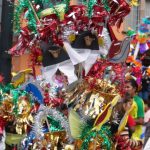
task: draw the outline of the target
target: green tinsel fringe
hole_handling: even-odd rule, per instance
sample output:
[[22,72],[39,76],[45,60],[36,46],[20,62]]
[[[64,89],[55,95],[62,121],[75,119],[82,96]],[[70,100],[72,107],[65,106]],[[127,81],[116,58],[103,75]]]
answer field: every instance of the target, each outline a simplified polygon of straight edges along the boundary
[[[34,15],[33,10],[32,10],[28,0],[17,0],[19,1],[15,4],[14,17],[14,29],[15,33],[20,33],[21,28],[20,23],[21,25],[20,19],[22,15],[26,10],[27,12],[25,13],[25,17],[24,15],[25,19],[29,20],[28,21],[28,25],[29,29],[33,31],[35,33],[37,32],[36,25],[36,19]],[[37,0],[36,2],[38,2]]]
[[52,132],[57,131],[62,131],[63,129],[61,126],[59,121],[55,120],[52,116],[49,116],[47,117],[49,122],[50,122],[50,129],[48,129]]
[[81,150],[87,150],[88,148],[89,143],[92,139],[93,138],[99,137],[103,139],[102,140],[101,147],[106,150],[111,150],[112,145],[112,141],[110,140],[111,134],[110,129],[109,131],[109,127],[105,126],[102,126],[101,130],[97,132],[98,131],[89,131],[90,129],[89,125],[84,131],[82,134],[82,138],[84,138],[83,141],[81,148]]

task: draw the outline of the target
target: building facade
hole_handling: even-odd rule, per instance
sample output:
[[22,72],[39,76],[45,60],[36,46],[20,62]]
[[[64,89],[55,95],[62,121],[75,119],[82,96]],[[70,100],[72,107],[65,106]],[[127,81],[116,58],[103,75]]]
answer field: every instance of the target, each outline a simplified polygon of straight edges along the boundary
[[142,21],[142,18],[148,16],[150,16],[150,0],[139,0],[139,6],[137,7],[132,7],[132,9],[129,15],[125,18],[124,25],[124,29],[127,30],[128,28],[129,27],[130,27],[135,30],[137,30]]

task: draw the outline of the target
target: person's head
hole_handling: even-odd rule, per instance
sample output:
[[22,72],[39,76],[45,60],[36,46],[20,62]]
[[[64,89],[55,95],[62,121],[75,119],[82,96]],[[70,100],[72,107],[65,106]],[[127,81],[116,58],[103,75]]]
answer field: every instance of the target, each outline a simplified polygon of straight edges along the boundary
[[126,111],[130,110],[131,107],[133,103],[133,98],[129,93],[125,93],[124,96],[123,96],[121,101],[117,103],[116,107],[115,105],[115,109],[119,114],[118,113],[120,119],[121,118],[124,116],[124,115]]
[[51,46],[53,47],[50,47],[48,51],[49,51],[54,58],[58,58],[61,50],[60,47],[56,46]]
[[130,79],[126,81],[125,84],[125,89],[126,93],[130,94],[131,96],[135,96],[137,91],[138,91],[138,86],[137,82],[133,79]]
[[128,93],[127,92],[123,98],[123,109],[126,111],[130,109],[133,103],[133,97]]

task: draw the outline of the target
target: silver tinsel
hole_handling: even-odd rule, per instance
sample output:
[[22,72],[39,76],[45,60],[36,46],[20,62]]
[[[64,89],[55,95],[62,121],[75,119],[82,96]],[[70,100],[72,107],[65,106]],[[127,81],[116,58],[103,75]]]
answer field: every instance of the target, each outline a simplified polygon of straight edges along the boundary
[[68,36],[72,34],[76,35],[77,34],[75,30],[74,29],[74,23],[70,21],[71,22],[66,23],[68,24],[64,26],[63,24],[62,27],[62,32],[63,30],[62,38],[64,41],[68,41]]
[[71,143],[72,140],[70,132],[69,124],[68,119],[63,116],[59,111],[55,109],[49,108],[43,105],[41,105],[38,113],[37,114],[34,118],[34,123],[33,128],[32,128],[35,135],[35,138],[40,139],[42,139],[44,135],[43,131],[42,127],[43,129],[43,122],[47,117],[48,115],[54,117],[52,118],[60,122],[61,126],[63,127],[67,134],[68,138],[68,139]]

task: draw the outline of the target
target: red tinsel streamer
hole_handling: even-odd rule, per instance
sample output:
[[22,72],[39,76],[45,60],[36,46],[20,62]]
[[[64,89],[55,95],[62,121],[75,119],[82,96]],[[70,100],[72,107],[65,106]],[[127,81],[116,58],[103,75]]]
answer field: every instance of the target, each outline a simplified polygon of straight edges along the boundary
[[65,19],[66,19],[70,18],[73,22],[73,20],[78,20],[78,17],[85,16],[86,14],[86,10],[87,12],[86,6],[82,5],[73,5],[69,7],[69,11],[65,14]]
[[86,10],[87,12],[86,6],[82,5],[74,5],[70,6],[70,7],[69,11],[65,14],[63,23],[64,23],[65,26],[67,24],[71,21],[74,25],[75,32],[76,31],[83,31],[88,24],[89,23],[89,19],[86,15]]
[[117,2],[111,0],[110,2],[109,0],[109,7],[111,8],[109,22],[111,25],[115,25],[119,28],[122,22],[123,22],[123,18],[129,14],[131,9],[129,4],[124,0],[120,0],[116,1],[119,3],[115,3]]
[[49,91],[48,93],[47,89],[44,93],[44,102],[47,106],[50,102]]
[[62,98],[54,98],[52,99],[51,100],[52,105],[53,103],[53,107],[57,107],[61,105],[64,101]]
[[42,23],[42,27],[41,25],[38,29],[39,34],[39,38],[47,42],[50,40],[48,39],[51,39],[53,43],[57,44],[55,45],[63,46],[63,42],[59,35],[61,33],[59,29],[60,28],[59,26],[60,22],[55,14],[51,14],[53,15],[50,15],[46,17],[43,18]]
[[93,16],[106,17],[110,14],[105,10],[106,9],[102,6],[94,5],[93,8]]
[[30,49],[31,49],[31,56],[30,54],[32,64],[35,65],[41,65],[42,63],[42,53],[41,49],[37,43],[35,41],[34,45],[32,45]]
[[99,35],[100,34],[101,34],[104,24],[104,19],[108,14],[106,10],[101,6],[99,6],[95,5],[93,8],[93,14],[91,18],[89,18],[86,16],[86,12],[87,10],[86,6],[82,5],[72,5],[74,6],[70,6],[70,10],[66,13],[64,18],[65,18],[63,22],[61,22],[65,25],[64,26],[68,24],[70,22],[71,22],[75,25],[74,26],[75,31],[79,31],[77,32],[83,31],[89,29],[87,30],[91,30],[93,29],[97,31]]
[[25,51],[29,46],[32,39],[31,36],[31,31],[27,28],[29,27],[25,27],[21,29],[21,32],[19,37],[18,40],[17,44],[14,46],[9,50],[10,54],[15,55],[19,55],[24,54]]
[[[125,66],[121,64],[115,64],[103,59],[101,59],[97,61],[93,66],[86,77],[84,78],[88,80],[89,77],[92,77],[96,79],[102,79],[104,78],[104,74],[106,69],[108,66],[112,66],[112,70],[116,73],[115,76],[116,77],[112,79],[112,84],[116,82],[116,80],[119,84],[117,86],[118,91],[122,94],[124,93],[124,88],[123,90],[125,77],[124,75],[125,73],[126,66]],[[91,81],[94,81],[90,83],[92,88],[93,86],[94,88],[94,84],[97,83],[93,80]]]
[[99,37],[100,36],[102,32],[105,21],[105,18],[108,17],[109,13],[105,10],[103,6],[94,5],[93,8],[93,14],[91,18],[93,25],[94,23],[94,27],[97,31]]
[[57,28],[57,21],[49,19],[47,19],[45,18],[43,26],[41,26],[38,30],[40,39],[47,40],[48,40],[48,39],[52,32],[55,32]]
[[51,105],[53,107],[57,107],[61,105],[64,101],[64,99],[57,97],[51,97],[49,94],[50,85],[48,84],[44,87],[43,91],[44,89],[44,101],[45,105]]
[[58,97],[53,98],[49,96],[49,92],[47,91],[45,91],[44,96],[44,103],[47,105],[51,105],[53,107],[57,107],[61,105],[64,101],[62,98],[56,98]]
[[[109,2],[109,6],[111,10],[109,14],[101,4],[99,1],[99,5],[94,5],[93,10],[93,14],[91,18],[86,17],[87,11],[87,7],[83,5],[73,5],[69,7],[69,11],[65,14],[64,19],[61,23],[60,21],[56,14],[52,14],[41,19],[41,21],[40,26],[38,23],[37,25],[38,35],[38,39],[41,39],[48,42],[49,39],[52,38],[51,39],[56,45],[63,46],[62,35],[63,31],[62,27],[66,26],[70,21],[73,23],[73,30],[77,31],[78,32],[86,30],[91,30],[93,29],[97,31],[98,35],[100,35],[102,31],[105,22],[105,18],[109,16],[109,22],[113,25],[121,26],[120,25],[123,19],[130,11],[130,7],[128,3],[124,0],[119,0],[118,3],[111,1]],[[30,47],[30,43],[33,39],[33,36],[31,36],[31,31],[26,27],[22,28],[18,42],[10,51],[11,54],[15,54],[20,55],[24,53],[26,49]],[[34,5],[35,9],[37,8]]]

